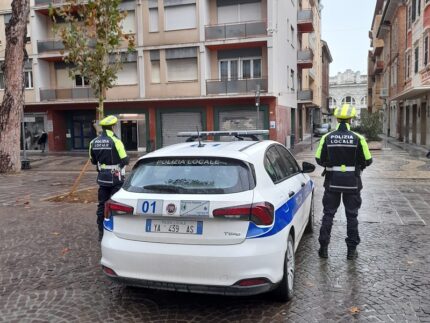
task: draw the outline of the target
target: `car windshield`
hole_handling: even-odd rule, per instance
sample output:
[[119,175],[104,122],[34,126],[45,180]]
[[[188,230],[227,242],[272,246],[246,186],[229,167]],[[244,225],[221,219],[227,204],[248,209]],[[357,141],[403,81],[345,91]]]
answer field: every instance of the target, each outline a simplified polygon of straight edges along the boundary
[[249,166],[243,162],[234,159],[218,158],[162,158],[154,159],[142,160],[134,169],[124,184],[123,188],[128,191],[142,193],[185,194],[224,194],[241,192],[252,189],[254,185],[254,181]]

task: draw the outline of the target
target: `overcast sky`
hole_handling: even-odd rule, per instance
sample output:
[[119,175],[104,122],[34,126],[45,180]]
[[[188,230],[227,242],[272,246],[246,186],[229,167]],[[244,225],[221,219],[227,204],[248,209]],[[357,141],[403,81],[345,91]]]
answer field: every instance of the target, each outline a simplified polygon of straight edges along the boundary
[[370,40],[367,36],[371,26],[376,0],[322,0],[323,9],[322,12],[322,39],[327,41],[334,61],[330,64],[330,75],[332,76],[349,68],[355,71],[359,71],[367,75],[367,54],[370,47]]

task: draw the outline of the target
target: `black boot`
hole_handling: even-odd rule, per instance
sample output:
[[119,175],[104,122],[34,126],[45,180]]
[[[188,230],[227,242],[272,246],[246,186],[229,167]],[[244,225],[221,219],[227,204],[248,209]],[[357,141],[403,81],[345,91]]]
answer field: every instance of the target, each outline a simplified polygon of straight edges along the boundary
[[319,257],[322,258],[328,258],[328,246],[320,246],[320,248],[318,252]]
[[103,232],[104,234],[103,230],[99,230],[98,239],[99,243],[101,241],[103,237]]
[[358,254],[356,248],[357,247],[348,247],[347,255],[347,259],[349,260],[353,260],[357,258]]

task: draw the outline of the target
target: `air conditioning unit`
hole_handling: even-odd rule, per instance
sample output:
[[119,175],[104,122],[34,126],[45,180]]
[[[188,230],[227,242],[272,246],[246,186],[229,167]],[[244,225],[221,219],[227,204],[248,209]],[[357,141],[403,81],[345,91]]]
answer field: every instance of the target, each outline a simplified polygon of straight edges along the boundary
[[387,98],[388,96],[388,88],[381,88],[380,91],[380,98]]

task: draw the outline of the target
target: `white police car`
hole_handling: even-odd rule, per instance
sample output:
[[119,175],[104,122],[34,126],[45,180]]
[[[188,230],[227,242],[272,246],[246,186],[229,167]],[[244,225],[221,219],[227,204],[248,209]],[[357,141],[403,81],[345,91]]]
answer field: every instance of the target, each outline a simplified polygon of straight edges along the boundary
[[[129,285],[160,289],[228,295],[251,295],[273,290],[278,298],[286,301],[292,297],[294,289],[295,259],[294,254],[305,230],[312,232],[313,222],[313,183],[305,173],[312,172],[315,168],[312,164],[304,162],[301,168],[289,151],[278,142],[266,140],[258,141],[241,140],[226,142],[215,141],[189,142],[173,145],[150,153],[139,159],[123,187],[106,205],[101,263],[104,272],[113,279]],[[266,133],[268,131],[238,131],[234,132],[201,132],[199,136],[233,135],[240,139]],[[189,133],[195,139],[197,134]]]

